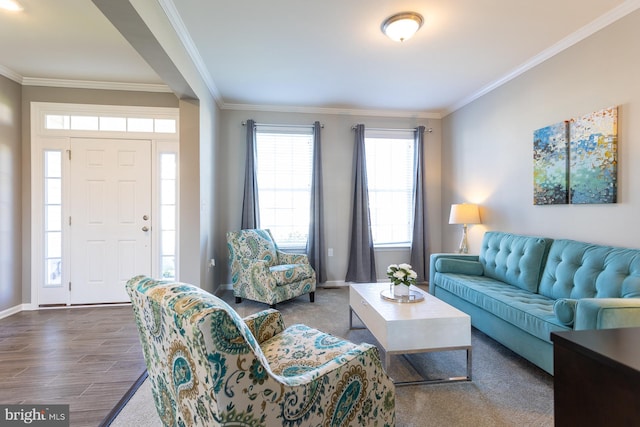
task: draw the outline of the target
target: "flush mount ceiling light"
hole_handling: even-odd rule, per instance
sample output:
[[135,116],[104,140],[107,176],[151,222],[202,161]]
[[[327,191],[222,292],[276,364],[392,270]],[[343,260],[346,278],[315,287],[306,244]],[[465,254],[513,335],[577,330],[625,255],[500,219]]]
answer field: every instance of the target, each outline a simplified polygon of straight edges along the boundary
[[2,9],[10,11],[15,11],[15,12],[24,10],[23,9],[23,8],[17,1],[13,0],[0,0],[0,9]]
[[402,42],[412,37],[422,25],[424,21],[422,16],[420,14],[413,12],[402,12],[389,17],[382,23],[381,28],[382,32],[394,41]]

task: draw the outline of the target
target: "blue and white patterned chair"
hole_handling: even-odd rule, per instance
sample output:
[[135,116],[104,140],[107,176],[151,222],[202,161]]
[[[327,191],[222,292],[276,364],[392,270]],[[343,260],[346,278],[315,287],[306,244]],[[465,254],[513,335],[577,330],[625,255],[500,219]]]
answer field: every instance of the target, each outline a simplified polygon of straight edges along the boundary
[[157,281],[144,276],[138,276],[128,281],[126,287],[132,302],[157,411],[164,426],[312,426],[316,427],[359,426],[393,426],[395,422],[395,386],[383,369],[377,348],[368,344],[358,345],[303,325],[294,325],[285,329],[281,313],[270,308],[243,319],[222,300],[194,286],[182,283]]
[[234,293],[237,303],[241,302],[242,298],[269,304],[271,308],[275,308],[276,303],[297,297],[309,293],[311,303],[315,301],[316,275],[309,262],[307,255],[288,253],[279,250],[269,230],[265,229],[245,229],[226,233],[229,253],[229,262]]

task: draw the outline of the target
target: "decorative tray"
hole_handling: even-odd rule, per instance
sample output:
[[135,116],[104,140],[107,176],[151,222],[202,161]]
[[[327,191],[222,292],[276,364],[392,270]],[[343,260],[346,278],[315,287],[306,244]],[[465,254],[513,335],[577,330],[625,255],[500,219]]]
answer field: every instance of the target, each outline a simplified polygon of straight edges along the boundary
[[417,292],[409,289],[409,295],[393,295],[389,289],[384,289],[386,290],[381,291],[380,295],[382,299],[394,302],[401,303],[416,303],[424,300],[424,296],[421,292]]

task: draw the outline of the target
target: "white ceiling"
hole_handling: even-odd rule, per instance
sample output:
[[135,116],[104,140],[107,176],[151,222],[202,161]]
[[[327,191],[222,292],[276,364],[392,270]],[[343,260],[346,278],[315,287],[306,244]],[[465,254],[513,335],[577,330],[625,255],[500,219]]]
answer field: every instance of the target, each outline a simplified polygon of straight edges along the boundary
[[[264,107],[357,110],[381,110],[391,113],[446,114],[623,16],[640,7],[640,0],[421,0],[326,0],[314,2],[297,0],[137,0],[162,3],[172,24],[181,35],[192,58],[204,65],[217,90],[218,104],[223,108],[253,108]],[[17,0],[25,7],[22,13],[0,12],[0,73],[24,84],[61,81],[74,81],[84,88],[92,82],[119,84],[149,84],[158,89],[163,82],[102,14],[90,0]],[[413,38],[401,44],[388,39],[380,32],[380,24],[388,15],[407,10],[422,13],[426,23]]]

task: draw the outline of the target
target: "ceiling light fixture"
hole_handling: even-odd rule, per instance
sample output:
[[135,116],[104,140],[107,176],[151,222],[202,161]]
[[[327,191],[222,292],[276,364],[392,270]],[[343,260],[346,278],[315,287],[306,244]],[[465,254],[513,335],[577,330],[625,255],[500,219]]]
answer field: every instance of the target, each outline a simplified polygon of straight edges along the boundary
[[24,9],[23,8],[17,1],[13,0],[0,0],[0,9],[17,12],[17,11],[21,11]]
[[394,41],[402,42],[412,37],[422,25],[424,21],[422,16],[420,14],[413,12],[402,12],[389,17],[382,23],[381,28],[382,32]]

